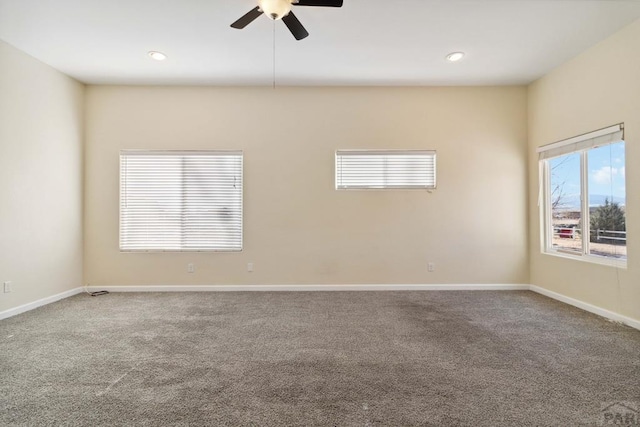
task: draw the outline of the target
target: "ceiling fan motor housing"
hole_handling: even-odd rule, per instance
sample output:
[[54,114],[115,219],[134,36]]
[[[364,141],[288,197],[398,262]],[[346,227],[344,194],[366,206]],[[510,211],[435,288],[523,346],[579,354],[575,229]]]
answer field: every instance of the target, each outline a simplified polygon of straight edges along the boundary
[[274,20],[278,20],[289,14],[291,10],[292,4],[290,0],[258,0],[259,7],[270,19]]

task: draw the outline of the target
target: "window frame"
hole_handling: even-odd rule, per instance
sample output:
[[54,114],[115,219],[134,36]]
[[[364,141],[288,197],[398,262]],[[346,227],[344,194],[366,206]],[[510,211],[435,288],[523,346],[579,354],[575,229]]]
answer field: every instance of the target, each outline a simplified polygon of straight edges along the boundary
[[[572,151],[539,159],[540,195],[540,243],[541,253],[562,258],[577,260],[590,263],[617,267],[626,269],[628,257],[622,258],[609,257],[589,253],[590,237],[590,219],[591,215],[589,203],[589,151],[596,148],[622,142],[627,146],[624,137],[624,124],[620,123],[618,132],[622,133],[621,138],[601,145],[595,144],[591,146],[578,148]],[[570,154],[580,154],[580,189],[581,193],[580,204],[582,244],[580,251],[574,251],[553,247],[553,211],[551,197],[551,175],[550,160]],[[611,127],[602,129],[590,133],[554,143],[538,148],[538,154],[556,146],[566,146],[571,144],[575,141],[583,141],[592,139],[588,136],[593,134],[593,138],[603,135],[607,135],[606,130],[615,128]],[[627,163],[625,151],[625,168]]]
[[[170,150],[160,149],[156,150],[150,149],[122,149],[119,153],[119,186],[118,199],[119,209],[118,240],[119,252],[124,253],[173,253],[204,252],[235,253],[242,252],[244,248],[244,152],[241,150]],[[239,203],[240,224],[239,231],[239,240],[240,244],[237,249],[217,248],[181,248],[177,249],[173,248],[160,249],[156,248],[124,248],[122,239],[123,205],[122,199],[123,195],[123,191],[122,159],[126,154],[133,155],[155,155],[182,156],[213,155],[238,155],[240,164],[239,169],[240,184],[239,191],[240,198]],[[182,180],[179,185],[185,185]]]
[[[415,149],[339,149],[335,151],[334,174],[334,184],[335,190],[341,191],[366,190],[364,191],[379,190],[383,191],[394,190],[414,190],[431,191],[437,189],[437,150]],[[433,166],[433,185],[376,185],[372,184],[366,185],[348,185],[338,184],[342,182],[339,172],[343,167],[338,165],[342,156],[356,156],[360,155],[365,156],[384,156],[385,154],[391,156],[396,155],[400,156],[421,155],[427,155],[432,158]]]

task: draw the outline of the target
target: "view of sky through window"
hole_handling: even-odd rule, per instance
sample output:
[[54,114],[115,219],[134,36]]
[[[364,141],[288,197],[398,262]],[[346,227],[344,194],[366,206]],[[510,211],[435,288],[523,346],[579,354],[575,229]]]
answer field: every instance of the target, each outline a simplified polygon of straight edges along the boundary
[[[625,149],[624,142],[620,142],[588,150],[588,172],[589,206],[599,206],[604,204],[606,199],[622,206],[626,205],[625,192]],[[558,191],[562,192],[557,208],[567,210],[580,208],[580,159],[578,155],[572,154],[551,159],[549,163],[550,165],[552,183],[553,187],[559,186]]]

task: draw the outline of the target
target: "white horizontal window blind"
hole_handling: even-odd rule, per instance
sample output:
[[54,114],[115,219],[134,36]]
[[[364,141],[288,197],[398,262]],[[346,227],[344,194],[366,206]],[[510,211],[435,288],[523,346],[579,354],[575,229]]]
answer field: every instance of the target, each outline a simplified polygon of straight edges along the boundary
[[336,189],[432,189],[436,187],[436,151],[418,150],[337,150],[336,155]]
[[120,249],[124,251],[238,251],[242,249],[242,201],[243,155],[241,151],[213,151],[191,152],[163,151],[140,151],[126,150],[120,152]]

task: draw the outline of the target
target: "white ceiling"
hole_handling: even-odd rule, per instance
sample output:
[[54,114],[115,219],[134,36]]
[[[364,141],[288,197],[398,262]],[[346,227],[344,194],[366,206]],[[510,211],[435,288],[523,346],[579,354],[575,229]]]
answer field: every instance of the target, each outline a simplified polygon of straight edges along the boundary
[[[302,41],[295,41],[282,22],[271,22],[263,15],[243,30],[232,29],[229,25],[256,5],[256,0],[0,0],[0,38],[57,69],[85,83],[102,84],[257,85],[272,85],[274,76],[278,85],[500,85],[529,83],[640,17],[640,0],[344,0],[343,8],[294,7],[294,11],[311,35]],[[453,64],[444,60],[445,54],[462,50],[468,54],[461,62]],[[146,55],[152,49],[168,54],[168,60],[158,63]]]

